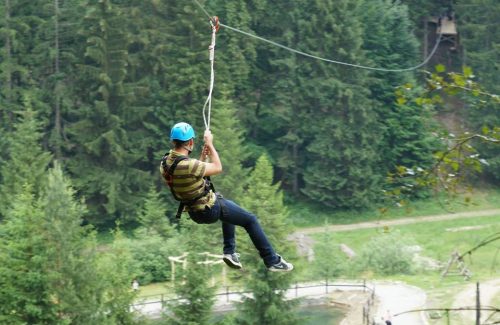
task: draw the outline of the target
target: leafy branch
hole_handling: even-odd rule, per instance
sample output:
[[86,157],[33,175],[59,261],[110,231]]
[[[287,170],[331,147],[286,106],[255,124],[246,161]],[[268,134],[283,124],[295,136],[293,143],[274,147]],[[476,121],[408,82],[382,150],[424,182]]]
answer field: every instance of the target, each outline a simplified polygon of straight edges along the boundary
[[[423,189],[432,189],[436,192],[444,192],[449,196],[456,196],[461,189],[468,188],[468,184],[474,174],[482,173],[482,166],[489,166],[488,161],[481,157],[473,145],[475,141],[485,142],[496,145],[500,144],[500,126],[489,126],[483,126],[480,133],[465,132],[457,137],[451,133],[441,134],[439,140],[446,149],[434,152],[432,165],[426,168],[419,167],[397,166],[394,172],[389,174],[387,178],[389,184],[393,186],[392,190],[386,191],[386,195],[397,201],[399,206],[404,204],[404,197],[413,195]],[[416,98],[411,85],[405,85],[396,89],[396,101],[399,105],[408,104],[415,104],[427,109],[434,109],[444,104],[443,95],[452,96],[461,96],[465,101],[471,98],[479,98],[479,104],[497,105],[500,101],[500,97],[483,90],[477,82],[473,81],[474,76],[470,68],[464,66],[463,73],[445,73],[444,66],[438,65],[435,73],[428,72],[427,88]],[[467,197],[466,204],[471,200]]]

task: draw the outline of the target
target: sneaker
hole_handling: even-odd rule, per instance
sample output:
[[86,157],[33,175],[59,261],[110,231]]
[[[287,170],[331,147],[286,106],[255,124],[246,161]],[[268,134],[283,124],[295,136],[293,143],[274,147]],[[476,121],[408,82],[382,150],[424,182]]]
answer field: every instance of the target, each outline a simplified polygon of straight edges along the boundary
[[268,266],[268,270],[274,272],[288,272],[293,270],[293,265],[284,260],[279,254],[278,256],[279,258],[279,262],[269,267]]
[[242,265],[239,260],[240,254],[236,253],[231,253],[233,254],[224,254],[223,257],[223,261],[230,267],[236,269],[241,269],[242,267]]

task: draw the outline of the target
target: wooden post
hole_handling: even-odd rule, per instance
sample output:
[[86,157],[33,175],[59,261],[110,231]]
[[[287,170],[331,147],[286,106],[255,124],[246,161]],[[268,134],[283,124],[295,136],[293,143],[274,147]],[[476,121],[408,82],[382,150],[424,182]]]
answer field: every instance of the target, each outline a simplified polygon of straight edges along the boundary
[[478,281],[476,285],[477,286],[476,293],[476,325],[480,325],[481,314],[480,307],[481,309],[480,298],[480,285]]
[[175,263],[172,259],[171,261],[171,265],[172,273],[171,280],[172,278],[172,282],[175,286]]
[[428,19],[426,15],[423,19],[424,20],[423,25],[424,23],[424,30],[423,47],[423,57],[424,59],[427,58],[428,52]]

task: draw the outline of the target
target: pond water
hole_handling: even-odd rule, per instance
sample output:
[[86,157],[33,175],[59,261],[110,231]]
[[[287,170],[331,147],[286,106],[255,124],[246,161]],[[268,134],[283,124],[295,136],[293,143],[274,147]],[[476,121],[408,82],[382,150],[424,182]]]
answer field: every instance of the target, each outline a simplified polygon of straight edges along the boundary
[[326,305],[320,305],[316,306],[310,306],[306,308],[300,308],[299,315],[304,318],[302,325],[338,325],[344,317],[345,315],[344,311],[340,309]]
[[[298,313],[298,314],[301,319],[300,325],[338,325],[345,316],[345,311],[341,310],[341,309],[326,305],[312,305],[314,306],[300,307]],[[226,316],[235,312],[227,312],[229,313],[218,314],[214,317],[213,321],[215,322],[220,321]]]

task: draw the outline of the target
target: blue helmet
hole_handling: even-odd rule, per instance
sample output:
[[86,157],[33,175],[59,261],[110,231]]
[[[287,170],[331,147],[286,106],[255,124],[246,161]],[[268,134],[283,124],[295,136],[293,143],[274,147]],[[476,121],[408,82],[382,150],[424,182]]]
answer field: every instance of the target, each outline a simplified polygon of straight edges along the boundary
[[194,130],[190,124],[183,122],[181,122],[174,125],[171,130],[170,136],[170,140],[187,141],[193,138],[195,138],[195,134]]

